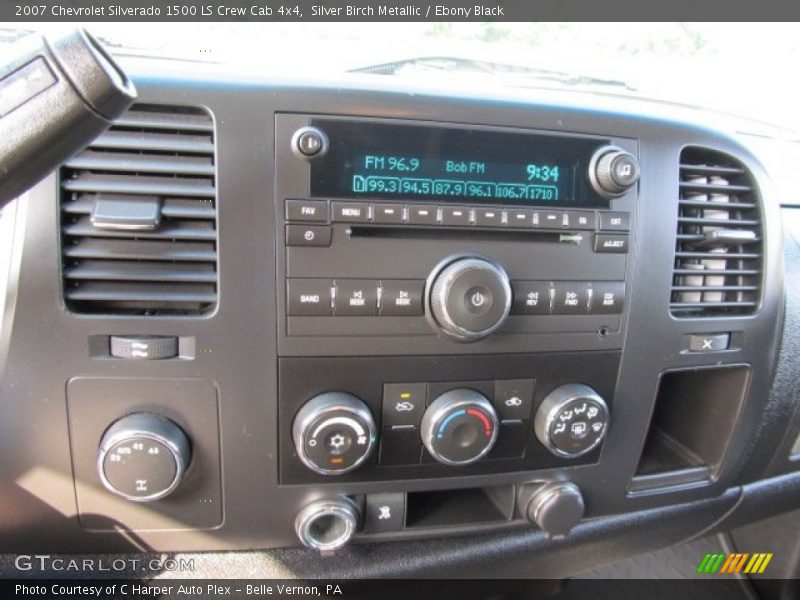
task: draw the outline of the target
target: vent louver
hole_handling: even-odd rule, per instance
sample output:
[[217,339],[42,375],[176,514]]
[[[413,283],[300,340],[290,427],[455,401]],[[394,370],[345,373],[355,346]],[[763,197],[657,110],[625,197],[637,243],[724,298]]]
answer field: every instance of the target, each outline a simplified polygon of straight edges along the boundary
[[670,309],[674,316],[685,318],[752,314],[758,307],[760,295],[762,256],[762,227],[758,193],[748,172],[739,162],[724,154],[706,149],[690,147],[683,150],[680,161],[679,206],[676,253]]
[[135,105],[89,147],[63,165],[60,174],[63,277],[64,298],[69,309],[79,313],[156,315],[163,314],[201,314],[213,309],[217,300],[217,249],[214,135],[212,118],[205,110],[169,106]]

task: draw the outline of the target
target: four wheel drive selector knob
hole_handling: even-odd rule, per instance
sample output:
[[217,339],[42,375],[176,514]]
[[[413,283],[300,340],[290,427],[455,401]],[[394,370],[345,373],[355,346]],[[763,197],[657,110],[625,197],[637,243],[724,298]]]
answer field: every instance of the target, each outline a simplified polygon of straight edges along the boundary
[[422,441],[431,456],[441,463],[454,466],[470,464],[480,459],[490,451],[497,439],[498,427],[498,418],[490,401],[477,391],[469,389],[455,389],[444,393],[432,402],[423,416],[421,426]]
[[147,413],[133,413],[118,420],[107,429],[102,438],[97,466],[101,482],[112,493],[132,501],[145,502],[161,499],[171,493],[179,484],[191,460],[190,443],[185,433],[177,424],[163,416]]
[[427,292],[428,318],[437,329],[460,341],[471,341],[485,337],[499,328],[509,314],[512,300],[512,292],[509,278],[503,267],[483,257],[473,256],[456,256],[445,260],[436,267],[428,278]]
[[372,415],[367,405],[355,396],[344,392],[332,391],[315,396],[302,407],[295,417],[292,431],[295,447],[300,460],[310,469],[320,474],[331,475],[346,473],[358,467],[370,456],[377,438],[376,428]]

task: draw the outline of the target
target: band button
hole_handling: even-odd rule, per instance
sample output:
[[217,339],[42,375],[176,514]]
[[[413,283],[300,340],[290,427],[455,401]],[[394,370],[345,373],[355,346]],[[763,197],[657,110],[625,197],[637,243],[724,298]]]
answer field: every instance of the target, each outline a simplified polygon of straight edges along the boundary
[[331,314],[331,293],[332,281],[327,279],[287,279],[287,316],[327,316]]

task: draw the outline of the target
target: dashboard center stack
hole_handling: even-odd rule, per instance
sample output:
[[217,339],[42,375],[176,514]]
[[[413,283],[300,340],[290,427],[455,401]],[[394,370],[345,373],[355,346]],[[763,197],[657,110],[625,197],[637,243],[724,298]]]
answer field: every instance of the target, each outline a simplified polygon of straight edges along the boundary
[[516,129],[390,120],[279,114],[276,118],[276,218],[278,246],[280,477],[283,484],[379,481],[519,472],[596,462],[608,428],[624,330],[631,236],[639,170],[636,140]]

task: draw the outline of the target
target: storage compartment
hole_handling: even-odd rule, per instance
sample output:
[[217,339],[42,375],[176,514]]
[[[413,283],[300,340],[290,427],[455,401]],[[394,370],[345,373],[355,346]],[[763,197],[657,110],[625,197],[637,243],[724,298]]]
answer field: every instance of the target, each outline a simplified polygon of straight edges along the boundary
[[748,366],[726,366],[672,371],[663,374],[660,381],[650,428],[635,476],[630,484],[630,493],[637,493],[678,486],[699,485],[714,479],[723,461],[747,393],[750,372]]
[[407,497],[406,528],[418,528],[488,523],[508,520],[513,516],[514,500],[514,485],[429,492],[409,493]]

